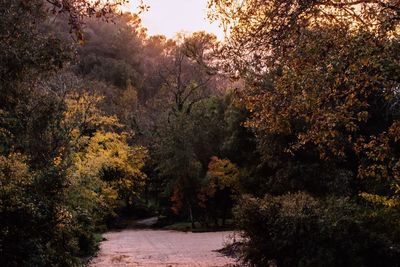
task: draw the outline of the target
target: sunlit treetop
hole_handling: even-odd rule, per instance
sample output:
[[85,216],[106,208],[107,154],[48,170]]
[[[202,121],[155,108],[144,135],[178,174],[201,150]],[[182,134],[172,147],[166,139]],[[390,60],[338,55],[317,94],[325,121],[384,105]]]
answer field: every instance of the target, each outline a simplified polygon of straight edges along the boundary
[[123,11],[136,12],[134,13],[141,12],[140,16],[144,27],[146,27],[148,35],[163,35],[168,38],[175,39],[179,33],[189,34],[194,32],[203,31],[216,35],[219,40],[223,40],[224,36],[222,29],[218,27],[218,23],[211,23],[207,18],[207,0],[145,0],[142,2],[133,0],[123,7]]
[[[326,26],[334,26],[348,32],[361,30],[373,32],[377,34],[389,36],[398,36],[400,32],[399,24],[400,16],[400,2],[396,0],[313,0],[307,1],[296,0],[209,0],[209,17],[213,20],[218,20],[230,36],[229,41],[231,49],[231,56],[254,62],[253,56],[258,56],[267,59],[275,48],[289,48],[296,45],[297,39],[293,36],[299,36],[304,29],[316,29]],[[256,55],[252,54],[256,50]]]
[[48,9],[52,14],[56,15],[63,14],[67,16],[69,24],[71,28],[71,32],[75,33],[78,39],[82,39],[83,38],[82,34],[83,20],[86,17],[94,17],[103,19],[108,20],[121,9],[119,8],[129,0],[108,0],[106,1],[100,0],[46,0],[45,1],[50,4]]

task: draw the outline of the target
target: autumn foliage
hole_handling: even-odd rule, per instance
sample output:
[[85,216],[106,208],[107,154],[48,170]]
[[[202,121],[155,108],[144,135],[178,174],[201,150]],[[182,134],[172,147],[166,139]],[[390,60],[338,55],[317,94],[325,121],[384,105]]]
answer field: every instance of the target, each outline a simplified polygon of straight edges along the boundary
[[[355,210],[354,221],[369,219],[355,215],[371,212],[383,216],[375,218],[383,227],[385,219],[397,229],[399,188],[398,166],[400,161],[399,146],[399,16],[400,7],[398,1],[210,1],[211,16],[225,25],[229,35],[223,54],[227,59],[225,69],[246,81],[246,88],[238,95],[250,113],[245,125],[255,132],[259,149],[267,168],[267,192],[282,195],[296,203],[296,197],[286,193],[299,190],[311,193],[325,203],[325,198],[346,196],[350,199],[338,203],[344,209],[353,201],[369,206],[367,210]],[[283,201],[280,197],[275,198],[267,197],[263,200],[255,200],[255,204],[238,211],[237,219],[246,230],[244,235],[250,241],[245,247],[244,257],[253,264],[261,266],[275,261],[278,266],[350,265],[373,266],[378,258],[389,260],[382,265],[391,266],[394,262],[393,254],[398,256],[397,246],[398,236],[394,233],[390,239],[385,233],[379,233],[380,238],[389,238],[380,246],[388,248],[386,252],[374,253],[367,248],[369,255],[376,258],[367,260],[366,253],[354,249],[352,257],[362,257],[359,263],[340,263],[340,256],[345,252],[334,252],[339,241],[332,236],[308,244],[290,247],[286,250],[297,250],[296,255],[282,256],[283,251],[276,251],[265,258],[259,257],[270,252],[272,247],[280,247],[282,242],[289,241],[291,237],[281,236],[279,240],[270,235],[274,230],[283,235],[289,231],[290,223],[297,224],[297,218],[290,219],[284,214],[285,204],[279,204],[274,208],[276,200]],[[271,227],[266,229],[242,218],[246,216],[256,217],[255,212],[260,212],[261,216],[273,216]],[[311,251],[314,244],[320,242],[332,242],[327,252],[317,252],[307,260],[297,256],[305,254],[304,247]],[[353,245],[360,246],[368,237],[353,237]],[[377,234],[372,223],[371,228],[359,230]],[[301,239],[301,229],[295,230],[297,240]],[[328,253],[337,253],[330,264]],[[335,216],[346,218],[339,208]],[[318,213],[304,217],[315,216],[321,218],[325,216]],[[264,210],[264,204],[271,205],[271,209]],[[347,231],[345,222],[341,231]],[[286,229],[279,229],[278,222]],[[303,238],[312,237],[311,232]],[[330,228],[329,219],[325,226]],[[262,249],[255,253],[252,249]],[[319,253],[324,253],[320,260]],[[321,239],[324,234],[321,228]],[[366,241],[371,245],[374,241]]]
[[399,36],[400,6],[397,0],[324,1],[268,0],[209,0],[209,17],[220,22],[227,34],[223,43],[210,33],[179,34],[175,39],[148,35],[137,14],[119,13],[118,6],[126,1],[46,0],[0,1],[0,266],[82,266],[96,250],[95,234],[111,227],[123,227],[124,217],[158,216],[158,226],[162,227],[177,222],[189,223],[196,230],[237,229],[242,236],[232,247],[239,260],[252,266],[397,266],[400,258],[400,98],[400,49]]

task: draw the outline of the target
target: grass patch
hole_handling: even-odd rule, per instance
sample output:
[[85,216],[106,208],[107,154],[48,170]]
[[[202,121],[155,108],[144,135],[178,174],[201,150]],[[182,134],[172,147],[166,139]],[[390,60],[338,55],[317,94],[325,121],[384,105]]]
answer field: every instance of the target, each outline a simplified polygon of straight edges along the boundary
[[94,233],[93,237],[94,236],[95,243],[98,244],[102,241],[104,240],[103,234],[101,233]]
[[219,226],[209,225],[209,227],[207,227],[203,225],[198,222],[195,222],[195,228],[192,228],[192,226],[190,222],[178,222],[164,227],[161,229],[188,232],[188,231],[195,232],[212,232],[221,231],[232,230],[233,228],[233,221],[231,220],[227,220],[227,224],[224,226]]
[[163,229],[168,230],[182,231],[185,232],[190,231],[192,230],[191,223],[189,222],[177,222],[179,223],[174,223],[174,224],[163,227]]

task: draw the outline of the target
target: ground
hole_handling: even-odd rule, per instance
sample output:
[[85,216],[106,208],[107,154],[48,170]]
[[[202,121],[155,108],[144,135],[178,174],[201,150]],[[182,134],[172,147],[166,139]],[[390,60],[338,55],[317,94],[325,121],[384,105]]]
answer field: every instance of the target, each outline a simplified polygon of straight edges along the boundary
[[92,267],[108,267],[113,266],[117,267],[138,266],[161,267],[192,266],[204,267],[221,266],[232,266],[236,263],[234,259],[226,257],[216,251],[224,246],[225,243],[230,241],[234,234],[233,232],[210,232],[202,233],[182,232],[163,230],[139,229],[127,229],[117,232],[109,232],[104,235],[105,241],[101,242],[99,254],[92,261],[89,266]]

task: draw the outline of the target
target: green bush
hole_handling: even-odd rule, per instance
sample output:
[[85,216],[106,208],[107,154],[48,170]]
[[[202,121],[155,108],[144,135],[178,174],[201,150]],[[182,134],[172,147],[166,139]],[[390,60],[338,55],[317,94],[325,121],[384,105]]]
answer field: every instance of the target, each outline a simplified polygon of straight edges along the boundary
[[253,266],[266,266],[273,264],[280,266],[398,266],[400,257],[399,236],[395,230],[396,224],[387,214],[376,213],[370,208],[363,207],[346,198],[332,198],[320,201],[305,193],[296,193],[275,197],[267,194],[263,199],[258,199],[247,196],[243,197],[241,201],[235,210],[235,217],[239,227],[243,232],[244,241],[242,251],[242,259]]
[[62,192],[63,182],[62,172],[49,168],[42,172],[31,172],[25,158],[19,154],[13,154],[7,157],[0,156],[0,265],[5,267],[12,266],[76,266],[80,263],[75,256],[80,249],[76,241],[74,230],[75,226],[69,219],[70,212],[63,202],[63,195],[57,192]]

